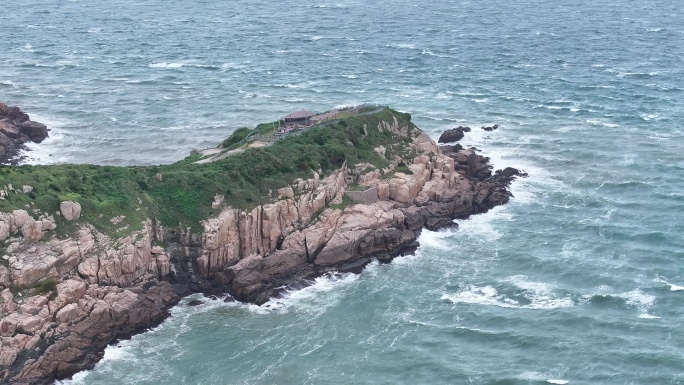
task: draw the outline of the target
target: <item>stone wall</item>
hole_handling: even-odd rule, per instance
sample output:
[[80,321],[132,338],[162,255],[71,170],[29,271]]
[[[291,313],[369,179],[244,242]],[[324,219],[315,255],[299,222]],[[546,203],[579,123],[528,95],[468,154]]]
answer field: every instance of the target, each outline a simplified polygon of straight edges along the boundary
[[370,204],[374,203],[378,201],[378,189],[374,186],[363,191],[345,191],[345,196],[346,196],[355,202],[361,204]]

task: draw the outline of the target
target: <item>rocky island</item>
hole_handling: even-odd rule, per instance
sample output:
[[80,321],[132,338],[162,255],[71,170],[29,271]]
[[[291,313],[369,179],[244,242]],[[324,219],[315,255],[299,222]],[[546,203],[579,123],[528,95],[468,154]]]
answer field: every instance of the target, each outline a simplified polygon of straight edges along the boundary
[[439,146],[411,122],[411,116],[382,106],[343,112],[334,119],[268,141],[268,145],[253,146],[254,141],[276,126],[272,122],[249,129],[238,129],[211,156],[197,153],[175,164],[146,167],[120,167],[80,165],[22,166],[0,168],[0,382],[4,384],[45,384],[95,365],[109,342],[157,324],[167,316],[166,310],[184,296],[198,292],[259,304],[314,277],[336,271],[358,270],[374,258],[384,261],[415,249],[420,231],[454,225],[453,220],[486,211],[509,200],[511,195],[507,187],[519,171],[509,168],[493,174],[487,158],[457,144]]

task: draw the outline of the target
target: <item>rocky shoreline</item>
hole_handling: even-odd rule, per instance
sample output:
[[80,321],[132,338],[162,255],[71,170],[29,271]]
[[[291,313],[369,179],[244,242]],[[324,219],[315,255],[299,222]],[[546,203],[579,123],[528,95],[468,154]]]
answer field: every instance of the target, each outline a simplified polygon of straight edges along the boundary
[[17,164],[21,159],[17,156],[26,148],[24,144],[30,141],[37,143],[41,142],[48,137],[48,130],[45,125],[37,122],[31,121],[28,115],[22,111],[17,107],[8,106],[4,103],[0,103],[0,164]]
[[[137,333],[157,324],[169,315],[167,310],[184,296],[199,292],[209,295],[228,295],[236,300],[260,304],[290,288],[295,289],[312,278],[337,271],[359,271],[374,258],[386,262],[417,247],[417,239],[423,227],[433,230],[454,225],[453,220],[485,212],[508,201],[512,197],[508,187],[515,176],[524,176],[518,170],[507,168],[493,173],[489,160],[474,149],[464,149],[458,144],[439,147],[424,133],[401,126],[395,121],[382,123],[377,127],[408,143],[407,157],[391,160],[391,166],[383,171],[361,164],[341,168],[323,177],[317,173],[307,180],[300,179],[278,190],[278,198],[272,203],[258,206],[249,212],[231,208],[223,209],[218,216],[202,221],[202,232],[194,232],[188,228],[167,228],[149,219],[142,228],[121,239],[111,239],[87,224],[80,226],[77,237],[44,239],[53,229],[51,217],[44,213],[35,220],[25,209],[0,214],[0,239],[8,243],[4,265],[0,265],[0,285],[7,288],[0,293],[0,333],[2,340],[0,351],[1,384],[45,384],[95,366],[106,346],[116,339]],[[74,202],[64,202],[62,216],[77,220],[81,208]],[[55,282],[40,293],[40,282]],[[375,152],[383,155],[386,149],[378,147]]]

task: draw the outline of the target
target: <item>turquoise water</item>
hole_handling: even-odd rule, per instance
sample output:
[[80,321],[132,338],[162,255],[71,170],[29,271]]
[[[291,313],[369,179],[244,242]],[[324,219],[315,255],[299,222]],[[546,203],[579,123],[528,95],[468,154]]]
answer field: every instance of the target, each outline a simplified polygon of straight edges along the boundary
[[94,370],[81,373],[65,384],[546,384],[684,384],[684,238],[684,8],[676,1],[547,2],[531,0],[447,1],[431,3],[403,1],[267,2],[173,1],[26,1],[19,6],[21,12],[0,15],[0,99],[21,106],[36,120],[50,124],[52,137],[29,153],[32,162],[81,162],[124,165],[169,162],[185,157],[191,148],[210,147],[239,126],[269,121],[297,109],[326,110],[335,106],[374,102],[411,112],[416,123],[434,136],[450,126],[502,124],[504,128],[490,133],[476,129],[463,142],[481,148],[499,166],[521,167],[531,176],[513,184],[514,199],[507,205],[461,222],[457,231],[423,233],[418,253],[386,265],[373,264],[361,274],[319,279],[315,285],[260,307],[211,301],[200,307],[177,306],[162,326],[110,348]]

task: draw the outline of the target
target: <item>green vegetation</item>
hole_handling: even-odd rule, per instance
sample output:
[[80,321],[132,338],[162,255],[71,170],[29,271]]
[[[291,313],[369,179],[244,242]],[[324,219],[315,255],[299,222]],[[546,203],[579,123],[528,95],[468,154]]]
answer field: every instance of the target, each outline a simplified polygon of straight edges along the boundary
[[[386,130],[380,131],[376,128],[381,121],[393,122],[395,117],[402,126],[415,127],[410,121],[410,115],[386,109],[374,114],[352,116],[324,126],[314,127],[299,135],[280,140],[265,148],[251,149],[211,163],[194,164],[201,156],[194,155],[173,164],[144,167],[121,167],[86,165],[0,166],[0,188],[9,184],[20,190],[23,184],[34,187],[30,194],[10,192],[6,200],[0,200],[0,211],[9,212],[15,209],[25,209],[35,216],[38,212],[52,214],[59,211],[60,201],[71,200],[79,202],[82,207],[81,221],[91,223],[99,230],[111,236],[123,235],[140,228],[143,220],[148,218],[158,220],[162,225],[175,227],[181,224],[199,231],[200,221],[216,213],[221,209],[211,209],[215,194],[225,195],[225,205],[248,210],[270,201],[269,193],[289,184],[296,178],[311,178],[314,171],[322,170],[324,175],[340,167],[347,161],[350,167],[361,162],[369,163],[378,168],[387,168],[390,162],[373,151],[375,147],[396,142],[398,138]],[[238,129],[222,143],[224,147],[238,145],[250,134],[272,129],[273,123],[258,125],[254,130]],[[59,236],[71,233],[78,227],[78,223],[68,222],[55,215]],[[118,216],[126,217],[119,223],[112,223],[111,219]]]
[[34,285],[31,291],[31,295],[41,295],[49,293],[51,294],[47,297],[51,300],[57,296],[57,282],[51,279],[47,279],[39,282]]
[[251,132],[250,128],[245,127],[241,127],[234,131],[230,137],[226,139],[222,142],[221,147],[228,149],[232,149],[243,142]]

